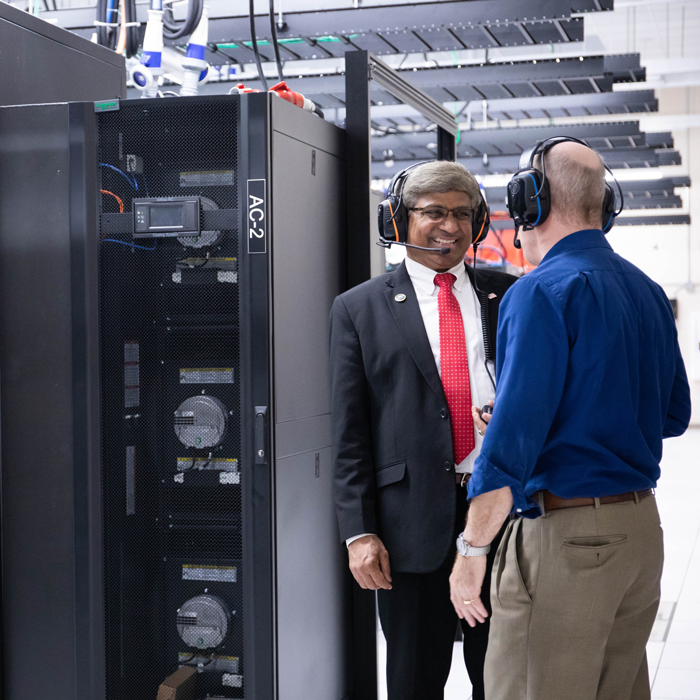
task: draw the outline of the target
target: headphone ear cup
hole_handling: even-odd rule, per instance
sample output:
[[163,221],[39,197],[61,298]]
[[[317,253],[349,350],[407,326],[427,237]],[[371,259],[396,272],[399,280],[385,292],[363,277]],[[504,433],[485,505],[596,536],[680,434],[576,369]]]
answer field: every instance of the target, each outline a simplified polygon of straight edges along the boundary
[[490,214],[488,206],[482,194],[479,205],[474,212],[472,219],[472,245],[477,245],[484,241],[488,234],[490,225]]
[[389,222],[391,216],[390,211],[390,205],[388,200],[383,200],[378,206],[378,229],[380,238],[383,238],[388,240],[392,240],[390,234],[394,232]]
[[507,188],[507,205],[510,216],[514,219],[515,224],[525,230],[529,230],[543,223],[546,219],[550,210],[550,200],[548,183],[539,170],[533,168],[520,171],[513,176]]
[[615,191],[611,184],[606,181],[601,220],[602,222],[602,231],[606,234],[611,230],[614,224],[615,216]]
[[380,236],[388,241],[399,242],[406,242],[407,236],[407,212],[403,203],[396,195],[390,195],[387,199],[381,202],[378,208],[378,225]]

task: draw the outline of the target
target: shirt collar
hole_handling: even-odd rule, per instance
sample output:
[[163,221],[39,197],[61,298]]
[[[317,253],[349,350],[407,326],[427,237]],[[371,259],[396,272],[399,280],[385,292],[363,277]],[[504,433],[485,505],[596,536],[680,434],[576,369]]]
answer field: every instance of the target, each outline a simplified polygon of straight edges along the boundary
[[[407,256],[405,259],[406,268],[409,276],[415,288],[426,294],[430,295],[434,294],[437,288],[434,283],[434,279],[437,272],[415,261]],[[460,262],[448,271],[446,271],[456,276],[456,280],[453,286],[457,291],[461,291],[462,287],[466,280],[467,275],[464,261]]]
[[598,229],[588,229],[578,231],[566,236],[555,244],[547,253],[542,260],[540,264],[544,263],[552,258],[565,253],[594,248],[606,248],[612,250],[602,230]]

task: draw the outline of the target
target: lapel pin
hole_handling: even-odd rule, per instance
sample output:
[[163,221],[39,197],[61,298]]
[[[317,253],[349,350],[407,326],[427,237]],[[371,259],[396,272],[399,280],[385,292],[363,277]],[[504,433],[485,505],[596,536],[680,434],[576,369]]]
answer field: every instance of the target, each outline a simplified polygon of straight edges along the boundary
[[405,294],[397,294],[394,298],[396,302],[401,302],[405,301],[407,297],[406,296]]
[[494,299],[498,296],[494,293],[490,293],[488,296],[488,299]]

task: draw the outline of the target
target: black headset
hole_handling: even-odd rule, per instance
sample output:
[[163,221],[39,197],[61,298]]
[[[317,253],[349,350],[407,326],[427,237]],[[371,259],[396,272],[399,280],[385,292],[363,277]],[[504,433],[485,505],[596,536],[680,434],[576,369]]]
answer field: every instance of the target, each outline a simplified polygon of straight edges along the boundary
[[[411,170],[419,166],[433,161],[425,161],[412,165],[396,174],[392,179],[387,190],[386,199],[379,204],[378,211],[378,224],[380,239],[379,245],[387,248],[394,244],[407,246],[408,228],[408,211],[403,200],[403,188]],[[490,214],[488,206],[480,189],[480,201],[478,206],[472,214],[472,245],[476,246],[484,240],[488,234],[490,223]],[[426,249],[439,253],[442,249]]]
[[[586,143],[574,137],[558,136],[541,141],[532,149],[523,153],[519,162],[520,169],[512,177],[507,187],[506,203],[508,211],[516,226],[515,244],[519,249],[518,230],[531,230],[545,222],[550,212],[551,204],[549,184],[545,174],[545,154],[556,144],[564,142],[574,142],[590,148]],[[611,184],[606,180],[601,218],[602,230],[606,234],[612,229],[615,219],[622,211],[624,204],[624,199],[621,187],[608,165],[604,164],[605,169],[610,173],[619,193],[619,207],[616,211],[616,193]],[[542,171],[534,167],[534,160],[537,155],[541,156]]]

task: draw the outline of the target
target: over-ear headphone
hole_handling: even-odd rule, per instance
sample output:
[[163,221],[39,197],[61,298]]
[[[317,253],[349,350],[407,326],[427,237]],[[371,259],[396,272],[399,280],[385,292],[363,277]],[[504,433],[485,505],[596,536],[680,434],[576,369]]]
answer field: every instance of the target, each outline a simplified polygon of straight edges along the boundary
[[[551,204],[549,184],[545,174],[546,170],[545,154],[556,144],[564,142],[575,142],[590,148],[586,143],[574,137],[558,136],[541,141],[533,148],[523,153],[519,165],[520,169],[512,177],[508,185],[506,202],[509,213],[516,226],[516,247],[520,247],[517,237],[519,229],[530,230],[545,222],[550,212]],[[606,180],[601,219],[602,231],[607,234],[613,226],[615,219],[623,210],[624,200],[622,189],[608,165],[604,164],[605,169],[610,173],[619,193],[619,207],[616,211],[616,193],[611,184]],[[541,171],[533,166],[536,155],[541,155]]]
[[[392,244],[407,245],[408,231],[408,211],[403,200],[403,188],[411,170],[431,161],[424,161],[412,165],[396,174],[392,179],[387,190],[387,197],[378,206],[378,226],[380,238],[379,245],[389,248]],[[480,189],[480,199],[479,204],[472,214],[472,245],[476,246],[484,240],[488,234],[490,223],[490,214],[488,206]],[[426,249],[438,253],[445,249]]]

